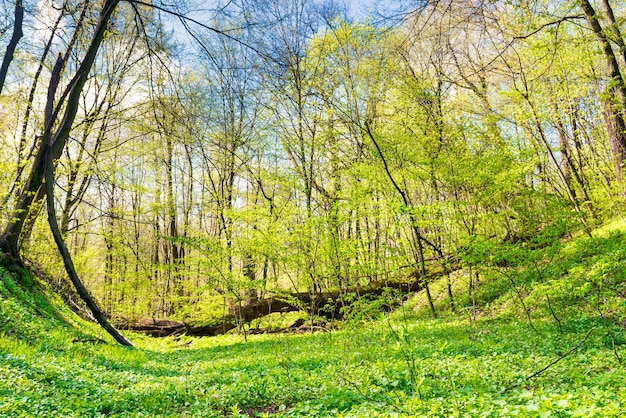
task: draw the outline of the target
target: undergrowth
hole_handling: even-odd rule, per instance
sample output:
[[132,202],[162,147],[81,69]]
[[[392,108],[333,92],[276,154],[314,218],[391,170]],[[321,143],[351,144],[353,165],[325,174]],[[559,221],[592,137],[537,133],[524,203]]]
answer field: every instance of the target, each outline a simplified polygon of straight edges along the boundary
[[296,335],[272,334],[243,336],[235,334],[211,338],[184,337],[156,339],[130,334],[138,349],[127,349],[114,344],[99,328],[74,316],[57,298],[25,271],[20,276],[0,270],[0,416],[30,417],[51,416],[198,416],[363,417],[368,416],[499,417],[617,417],[626,415],[626,371],[620,361],[626,344],[624,329],[624,262],[626,258],[622,224],[615,224],[594,232],[594,238],[578,237],[549,245],[482,247],[479,279],[470,296],[466,274],[452,276],[454,305],[447,299],[446,280],[432,284],[437,306],[444,318],[430,319],[424,301],[418,296],[390,315],[374,308],[361,315],[353,315],[337,330],[324,333]]

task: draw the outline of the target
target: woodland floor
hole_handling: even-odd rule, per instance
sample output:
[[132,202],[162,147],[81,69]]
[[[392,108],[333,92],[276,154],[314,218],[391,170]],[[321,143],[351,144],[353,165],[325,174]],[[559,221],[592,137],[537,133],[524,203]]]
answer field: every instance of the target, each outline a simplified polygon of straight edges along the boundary
[[[492,291],[492,300],[479,311],[464,308],[455,314],[446,311],[443,286],[433,286],[443,318],[430,320],[419,296],[391,314],[373,312],[353,317],[328,332],[250,335],[230,334],[201,338],[187,336],[155,338],[127,332],[137,349],[128,349],[115,344],[96,326],[78,319],[53,295],[29,292],[29,283],[17,285],[14,276],[0,270],[0,416],[15,417],[127,416],[131,417],[184,416],[211,417],[235,416],[318,417],[512,417],[620,417],[626,415],[626,367],[619,361],[626,356],[626,335],[622,327],[584,309],[559,310],[556,318],[543,313],[531,290],[525,299],[532,312],[531,323],[522,315],[511,294],[495,298],[496,281],[489,286],[484,278],[483,300]],[[622,234],[609,234],[596,240],[589,254],[564,248],[555,259],[574,274],[579,269],[593,275],[593,267],[609,248],[624,252]]]

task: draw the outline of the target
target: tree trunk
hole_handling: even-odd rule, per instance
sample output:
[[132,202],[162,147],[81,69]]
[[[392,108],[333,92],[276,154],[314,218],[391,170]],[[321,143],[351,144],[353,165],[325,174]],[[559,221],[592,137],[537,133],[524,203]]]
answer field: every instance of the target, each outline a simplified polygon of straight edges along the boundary
[[621,65],[626,66],[626,44],[623,37],[615,18],[613,10],[608,0],[602,0],[602,6],[604,10],[606,20],[608,24],[608,29],[611,33],[611,40],[617,44],[621,53]]
[[[26,153],[26,140],[30,117],[40,76],[45,66],[45,62],[49,51],[53,43],[57,29],[64,14],[62,11],[52,27],[52,32],[44,49],[31,85],[29,95],[21,129],[20,138],[17,155],[17,169],[15,177],[8,193],[0,206],[6,206],[10,199],[14,194],[20,182],[25,166],[25,161],[29,160],[32,156],[36,142],[30,146],[29,153]],[[51,77],[50,85],[54,84],[54,76],[55,70],[53,70],[53,77]]]
[[31,168],[30,174],[21,192],[9,223],[0,237],[0,248],[14,257],[18,257],[18,245],[25,220],[30,210],[35,196],[43,183],[45,167],[45,154],[50,146],[51,157],[53,161],[59,158],[65,146],[77,112],[80,100],[80,96],[105,34],[110,18],[120,0],[105,0],[95,32],[84,58],[71,82],[64,115],[56,132],[52,133],[52,123],[48,124],[39,142],[39,149]]
[[[601,100],[606,121],[608,138],[617,179],[621,181],[623,167],[626,156],[626,123],[624,117],[624,111],[626,107],[626,83],[621,74],[619,64],[609,39],[602,27],[598,15],[588,0],[579,0],[580,5],[591,28],[599,43],[606,61],[607,68],[606,72],[610,80]],[[610,10],[609,23],[611,23],[612,10],[606,0],[603,5]],[[610,25],[616,30],[616,26]]]
[[21,0],[17,0],[15,7],[15,16],[12,36],[7,46],[6,51],[0,69],[0,94],[1,94],[8,72],[9,65],[13,59],[16,47],[23,35],[22,27],[24,12],[23,6]]
[[[374,135],[367,120],[363,129],[373,144],[383,164],[384,170],[387,177],[390,181],[395,189],[401,197],[406,208],[409,209],[409,220],[411,225],[411,229],[413,237],[413,243],[415,247],[415,261],[419,266],[421,276],[425,278],[427,274],[425,263],[424,248],[423,244],[424,238],[419,227],[417,220],[410,210],[412,206],[406,194],[405,190],[399,186],[391,172],[386,159]],[[430,290],[428,282],[424,281],[422,284],[425,289],[430,310],[433,318],[437,318],[437,314],[433,299]],[[436,251],[441,254],[441,250],[431,244]]]
[[103,5],[99,20],[92,39],[84,58],[69,86],[66,106],[64,115],[56,132],[52,133],[52,122],[47,125],[44,133],[39,143],[39,149],[33,163],[29,177],[20,195],[11,220],[0,239],[0,248],[13,256],[18,257],[18,244],[21,232],[37,191],[42,187],[45,177],[49,224],[58,248],[61,253],[66,270],[77,291],[94,315],[100,325],[122,345],[133,346],[130,342],[120,334],[107,320],[78,277],[69,252],[64,242],[57,222],[54,204],[54,174],[53,161],[59,158],[66,144],[79,106],[80,96],[105,34],[111,16],[120,0],[106,0]]
[[62,258],[67,273],[81,298],[85,303],[97,321],[116,341],[122,345],[132,347],[132,343],[117,331],[108,321],[106,317],[81,281],[77,273],[70,254],[61,234],[56,217],[54,198],[54,164],[52,158],[51,148],[48,148],[47,157],[45,163],[45,179],[47,202],[48,219],[50,228]]
[[[60,75],[65,63],[59,55],[52,72],[48,88],[46,105],[45,110],[44,127],[46,127],[52,123],[54,98],[60,82]],[[22,234],[20,233],[22,242],[27,242],[33,229],[33,228],[42,206],[38,204],[45,198],[45,188],[40,186],[31,204],[31,209],[35,207],[35,210],[31,210],[31,214],[25,221]],[[18,174],[15,180],[16,185],[19,181],[24,167],[20,167]],[[29,154],[32,154],[33,149],[38,144],[34,143],[32,148]],[[26,129],[26,125],[24,125],[24,129]],[[39,145],[41,148],[42,144]]]

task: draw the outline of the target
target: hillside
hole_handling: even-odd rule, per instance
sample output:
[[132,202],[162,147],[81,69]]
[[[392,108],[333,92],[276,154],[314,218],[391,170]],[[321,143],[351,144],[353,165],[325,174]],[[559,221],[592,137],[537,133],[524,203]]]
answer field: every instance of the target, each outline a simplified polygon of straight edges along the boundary
[[[594,232],[594,239],[579,235],[549,247],[522,245],[486,249],[471,303],[463,286],[467,276],[460,273],[452,277],[456,313],[451,311],[444,279],[432,286],[435,302],[445,318],[428,319],[428,307],[421,293],[390,315],[378,311],[373,303],[365,303],[334,330],[312,334],[223,335],[211,338],[172,337],[158,339],[127,333],[137,349],[120,347],[98,327],[75,316],[47,286],[29,273],[0,272],[0,416],[21,417],[60,416],[207,416],[348,417],[379,416],[442,416],[617,417],[626,414],[626,372],[621,362],[626,341],[624,329],[623,262],[626,257],[625,225],[617,222]],[[510,264],[504,266],[498,259],[505,250]]]

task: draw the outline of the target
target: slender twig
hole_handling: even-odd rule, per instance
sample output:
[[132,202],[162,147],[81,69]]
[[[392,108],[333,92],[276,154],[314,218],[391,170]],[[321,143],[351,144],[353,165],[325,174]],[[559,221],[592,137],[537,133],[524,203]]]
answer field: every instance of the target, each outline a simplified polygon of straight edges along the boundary
[[576,345],[563,354],[553,361],[540,370],[526,377],[526,381],[532,379],[536,377],[557,363],[582,346],[586,341],[594,330],[596,328],[591,328],[587,333],[583,339]]
[[[235,36],[229,34],[225,31],[211,26],[176,11],[155,4],[151,4],[143,1],[135,0],[125,0],[133,5],[139,5],[161,11],[165,13],[180,19],[181,21],[190,22],[205,29],[225,37],[248,48],[256,53],[260,56],[280,65],[283,65],[280,62],[249,43]],[[184,25],[186,30],[189,31],[187,25]],[[192,35],[193,38],[197,41],[198,39]]]

